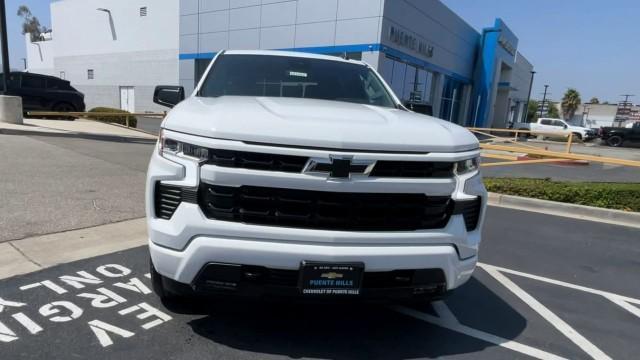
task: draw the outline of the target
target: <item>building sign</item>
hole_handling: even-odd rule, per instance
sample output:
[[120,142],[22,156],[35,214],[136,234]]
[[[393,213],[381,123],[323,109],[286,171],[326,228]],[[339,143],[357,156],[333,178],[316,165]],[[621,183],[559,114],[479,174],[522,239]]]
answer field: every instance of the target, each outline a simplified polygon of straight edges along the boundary
[[416,35],[405,30],[399,29],[394,26],[390,26],[389,33],[389,40],[394,43],[414,51],[429,58],[433,56],[434,47],[430,45]]
[[513,56],[515,56],[516,52],[516,47],[508,41],[506,37],[502,35],[501,35],[498,40],[499,45],[508,53]]

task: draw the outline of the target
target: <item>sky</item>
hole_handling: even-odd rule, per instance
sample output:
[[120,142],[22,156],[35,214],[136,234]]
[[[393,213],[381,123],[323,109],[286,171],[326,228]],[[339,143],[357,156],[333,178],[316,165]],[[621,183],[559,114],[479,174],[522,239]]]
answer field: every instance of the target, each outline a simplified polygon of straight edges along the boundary
[[546,83],[553,99],[558,101],[569,87],[577,88],[584,102],[596,96],[600,101],[619,102],[622,94],[638,94],[631,101],[640,104],[640,1],[633,0],[442,0],[446,5],[478,30],[492,26],[496,17],[502,18],[519,39],[519,50],[534,66],[536,73],[531,97],[540,99]]
[[22,59],[26,57],[26,53],[24,36],[21,32],[23,19],[17,16],[17,10],[20,5],[25,5],[29,7],[33,15],[37,17],[42,25],[51,28],[50,12],[49,8],[50,0],[6,0],[7,25],[8,35],[10,68],[24,70],[24,63]]
[[[568,87],[575,87],[580,93],[584,101],[596,96],[600,101],[618,102],[621,94],[638,94],[632,101],[640,103],[640,0],[611,0],[604,2],[600,0],[442,0],[445,4],[479,31],[483,28],[492,26],[496,17],[501,17],[519,38],[519,51],[533,63],[536,72],[532,98],[541,98],[544,84],[548,84],[552,99],[559,100]],[[15,16],[19,5],[27,5],[44,26],[50,27],[49,0],[6,0],[11,68],[22,69],[25,52],[24,38],[21,32],[21,18]]]

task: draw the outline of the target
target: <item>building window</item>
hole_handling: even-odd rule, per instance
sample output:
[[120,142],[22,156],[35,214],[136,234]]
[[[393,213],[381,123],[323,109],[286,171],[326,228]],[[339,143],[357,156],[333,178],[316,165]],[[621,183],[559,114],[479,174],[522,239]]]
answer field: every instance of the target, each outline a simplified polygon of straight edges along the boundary
[[139,13],[140,11],[140,17],[146,17],[147,15],[147,8],[146,6],[144,7],[140,7]]
[[90,80],[94,79],[94,70],[92,69],[88,69],[87,72],[87,78]]
[[432,105],[432,90],[434,73],[416,65],[407,64],[401,61],[393,59],[387,56],[381,61],[380,72],[400,100],[404,102],[410,102],[426,104]]
[[462,82],[454,79],[448,76],[445,77],[442,95],[440,114],[440,118],[453,122],[457,122],[459,118],[464,86]]

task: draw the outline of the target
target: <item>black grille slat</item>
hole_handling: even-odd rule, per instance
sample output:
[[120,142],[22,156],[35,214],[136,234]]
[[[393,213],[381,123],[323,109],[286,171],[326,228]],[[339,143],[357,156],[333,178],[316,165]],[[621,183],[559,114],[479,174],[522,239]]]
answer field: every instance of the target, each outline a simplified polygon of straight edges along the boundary
[[170,219],[181,202],[181,195],[182,191],[180,187],[162,184],[158,182],[156,183],[154,197],[155,195],[155,211],[156,217],[163,219]]
[[242,168],[256,170],[291,172],[302,172],[302,171],[309,157],[301,156],[261,153],[226,150],[209,149],[209,159],[206,163],[223,167]]
[[184,187],[164,184],[160,182],[157,182],[154,191],[154,205],[156,217],[167,220],[171,218],[181,202],[198,203],[198,193],[197,188]]
[[414,161],[378,161],[371,172],[370,176],[379,177],[424,178],[449,178],[453,176],[453,163],[449,162],[436,162]]
[[471,231],[476,229],[478,224],[479,219],[481,210],[481,197],[476,198],[471,200],[461,200],[457,201],[454,210],[454,214],[462,214],[464,219],[465,225],[467,231]]
[[427,196],[423,194],[334,193],[330,192],[246,186],[230,187],[202,184],[199,202],[203,211],[208,218],[264,225],[273,225],[332,230],[389,231],[408,231],[412,230],[441,228],[446,225],[453,209],[453,201],[447,196]]

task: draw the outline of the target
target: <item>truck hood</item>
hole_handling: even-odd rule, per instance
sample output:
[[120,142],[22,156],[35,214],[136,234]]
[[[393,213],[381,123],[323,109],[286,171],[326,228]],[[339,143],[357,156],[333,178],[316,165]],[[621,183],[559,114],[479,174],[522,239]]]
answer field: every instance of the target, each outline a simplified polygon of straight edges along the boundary
[[194,96],[187,99],[171,110],[163,122],[162,127],[174,131],[205,137],[279,145],[357,150],[412,152],[457,152],[478,149],[478,142],[474,135],[463,127],[428,116],[398,109],[335,101],[292,98],[228,96],[208,98]]

